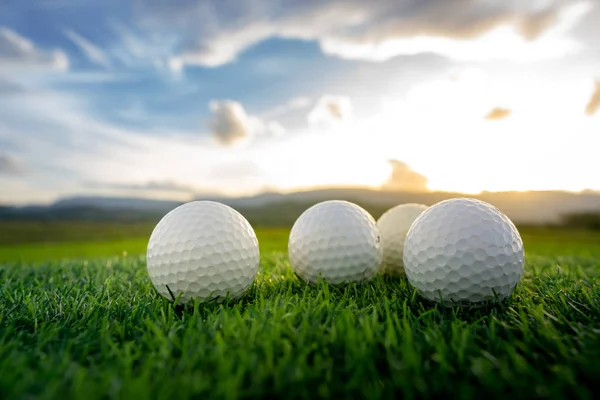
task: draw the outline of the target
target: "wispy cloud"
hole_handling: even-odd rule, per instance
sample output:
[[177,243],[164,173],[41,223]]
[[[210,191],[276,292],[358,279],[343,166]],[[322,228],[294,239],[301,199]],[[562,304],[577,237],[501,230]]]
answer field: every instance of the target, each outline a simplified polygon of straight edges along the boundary
[[586,107],[585,111],[588,116],[592,116],[596,114],[600,108],[600,81],[596,81],[594,85],[594,90],[592,95]]
[[501,120],[506,118],[509,117],[512,112],[510,109],[503,108],[499,107],[497,107],[493,109],[485,116],[486,121],[487,120]]
[[353,111],[351,102],[349,98],[345,96],[324,95],[320,98],[315,106],[308,115],[308,119],[309,123],[318,125],[321,124],[326,124],[340,122],[347,120],[352,116]]
[[75,185],[79,176],[94,174],[109,164],[128,165],[122,158],[122,153],[138,149],[143,142],[136,133],[127,131],[95,119],[86,107],[86,103],[80,96],[49,90],[36,89],[22,92],[17,96],[6,98],[0,97],[0,140],[14,138],[18,139],[20,155],[27,163],[27,168],[37,176],[49,175],[47,183],[57,185],[58,181],[68,179]]
[[67,37],[84,53],[88,60],[94,63],[105,67],[109,67],[111,63],[107,55],[98,47],[89,40],[85,38],[81,35],[74,31],[67,28],[64,32]]
[[[10,143],[18,138],[19,159],[12,156],[2,156],[3,181],[1,198],[6,202],[21,202],[30,199],[49,201],[61,196],[79,193],[118,194],[139,193],[145,196],[159,196],[167,198],[180,198],[198,193],[239,192],[257,185],[256,180],[231,185],[231,178],[217,176],[211,171],[239,159],[244,152],[210,146],[209,138],[201,132],[189,131],[164,130],[160,132],[128,128],[104,120],[93,112],[85,98],[80,95],[57,90],[36,89],[24,91],[17,96],[0,96],[0,143]],[[18,171],[16,162],[22,159],[30,174],[19,176],[13,174]],[[250,115],[252,129],[258,129],[254,121]],[[196,182],[202,182],[202,187],[196,190]],[[88,182],[97,182],[94,188]]]
[[399,55],[411,55],[427,52],[432,52],[458,60],[483,61],[498,59],[525,61],[559,57],[578,49],[577,44],[565,37],[564,32],[576,25],[577,21],[592,8],[587,2],[569,4],[562,1],[548,1],[541,9],[531,3],[521,2],[506,2],[496,4],[474,1],[457,2],[439,0],[427,2],[398,2],[398,7],[389,9],[386,17],[376,16],[365,29],[350,29],[346,32],[334,32],[319,41],[324,52],[345,58],[384,61]]
[[[600,111],[600,83],[596,83],[592,94],[589,80],[598,56],[594,49],[600,7],[595,2],[574,0],[511,1],[385,0],[371,2],[359,0],[307,1],[255,0],[244,1],[164,0],[138,1],[131,7],[124,2],[109,6],[69,0],[50,3],[73,8],[54,21],[58,12],[27,4],[23,7],[49,22],[19,30],[14,27],[0,28],[0,146],[3,157],[2,197],[48,197],[76,192],[180,195],[194,192],[197,184],[239,194],[257,190],[267,184],[281,189],[314,184],[365,184],[379,186],[388,175],[387,159],[402,159],[391,163],[392,174],[385,187],[407,190],[433,188],[468,188],[473,163],[494,171],[501,162],[495,154],[468,151],[461,143],[484,147],[500,136],[507,140],[492,143],[510,152],[523,151],[536,158],[536,165],[564,188],[579,188],[595,181],[583,172],[592,161],[600,119],[583,117]],[[549,172],[564,150],[565,132],[576,137],[583,155],[569,160],[572,178]],[[579,49],[584,52],[552,63],[476,62],[480,75],[459,74],[474,64],[462,61],[535,61],[560,56]],[[494,178],[477,183],[495,189],[515,186],[502,164]],[[528,182],[518,182],[520,189],[542,182],[532,171]],[[515,161],[511,174],[520,177],[527,168]],[[14,175],[16,162],[26,167],[26,174]],[[519,140],[524,146],[509,149],[511,141]],[[325,93],[342,93],[347,96],[319,96]],[[390,98],[387,110],[378,101]],[[589,19],[590,4],[594,5],[596,14]],[[508,118],[500,124],[483,120]],[[448,136],[448,126],[461,126]],[[16,2],[11,13],[23,12]],[[330,152],[344,143],[344,152]],[[108,68],[84,68],[90,63]],[[356,164],[357,156],[369,160]],[[201,66],[193,71],[184,71],[191,66]],[[545,152],[535,151],[543,143]]]
[[186,34],[181,32],[172,26],[159,32],[154,30],[145,31],[138,29],[133,25],[128,26],[112,21],[109,25],[112,31],[119,39],[111,45],[110,49],[105,52],[122,64],[130,68],[151,67],[161,70],[177,72],[170,64],[172,63],[171,59],[178,44],[182,41],[187,40]]
[[40,0],[33,3],[32,7],[44,8],[55,9],[63,9],[77,7],[85,7],[87,2],[79,0]]
[[142,183],[126,183],[104,182],[86,182],[84,186],[95,188],[114,189],[118,190],[137,191],[164,192],[173,192],[193,195],[199,192],[198,188],[191,185],[183,184],[168,180],[166,181],[150,181]]
[[387,181],[383,186],[386,189],[402,191],[409,191],[420,192],[428,190],[428,179],[423,175],[413,170],[404,162],[396,160],[390,160],[389,162],[392,168],[391,173]]
[[291,99],[287,102],[265,112],[261,115],[265,118],[276,118],[291,112],[308,108],[311,104],[311,100],[307,97],[303,96],[298,96]]
[[[137,10],[140,19],[148,28],[164,30],[176,25],[189,32],[188,39],[180,43],[180,51],[171,58],[170,65],[177,72],[187,65],[215,67],[232,62],[244,51],[268,38],[278,37],[317,41],[325,53],[345,58],[381,61],[400,55],[410,55],[425,52],[433,52],[454,58],[478,60],[491,58],[524,59],[556,57],[573,50],[575,43],[564,38],[564,33],[592,8],[588,1],[571,2],[560,0],[550,0],[543,2],[509,2],[493,3],[471,0],[458,2],[443,0],[422,1],[400,0],[386,0],[374,2],[337,0],[326,2],[312,0],[299,2],[251,1],[235,7],[235,13],[229,2],[213,3],[184,0],[170,7],[165,3],[142,4]],[[505,43],[500,52],[496,45],[499,41]],[[494,53],[485,50],[494,46]]]
[[6,27],[0,27],[0,71],[6,69],[22,71],[29,69],[38,69],[42,68],[47,69],[63,71],[68,69],[69,65],[69,61],[65,53],[60,50],[47,51],[43,51],[37,48],[29,39]]
[[0,153],[0,175],[18,175],[24,172],[24,168],[22,164],[13,157],[8,154]]
[[125,120],[130,121],[141,121],[148,118],[148,114],[142,103],[139,101],[135,101],[128,107],[123,109],[119,112],[119,116]]
[[14,94],[22,92],[23,88],[18,84],[14,82],[4,79],[0,78],[0,95],[9,94]]
[[540,11],[532,13],[521,18],[521,21],[516,23],[516,27],[523,37],[528,40],[534,40],[550,29],[559,22],[560,11],[561,11],[559,7],[543,9]]

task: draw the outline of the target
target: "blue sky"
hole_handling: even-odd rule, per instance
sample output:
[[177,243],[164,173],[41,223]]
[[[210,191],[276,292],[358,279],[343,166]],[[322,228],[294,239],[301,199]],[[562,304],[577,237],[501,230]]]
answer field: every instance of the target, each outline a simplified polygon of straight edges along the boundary
[[362,186],[417,190],[600,190],[596,177],[600,164],[592,150],[600,145],[600,53],[595,43],[600,34],[600,5],[595,1],[543,0],[531,2],[509,1],[497,4],[478,0],[318,1],[251,0],[247,1],[177,0],[90,1],[86,0],[10,0],[0,5],[0,203],[38,203],[78,194],[158,197],[184,199],[207,193],[239,195],[269,190],[285,191],[314,186]]

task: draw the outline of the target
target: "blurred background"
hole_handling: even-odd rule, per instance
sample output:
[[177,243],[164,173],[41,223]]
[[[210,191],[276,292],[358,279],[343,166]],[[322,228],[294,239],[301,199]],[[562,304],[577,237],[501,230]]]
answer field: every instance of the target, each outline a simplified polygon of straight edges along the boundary
[[280,0],[219,1],[203,0],[5,0],[0,3],[0,261],[9,261],[119,254],[143,254],[152,227],[166,212],[183,202],[201,198],[221,201],[241,211],[264,237],[291,224],[310,204],[329,199],[346,199],[364,206],[376,218],[390,206],[408,201],[430,205],[450,197],[467,196],[488,201],[509,215],[527,235],[562,229],[578,242],[599,240],[589,232],[600,230],[600,48],[600,5],[599,1],[551,0],[490,2],[481,0],[284,1]]

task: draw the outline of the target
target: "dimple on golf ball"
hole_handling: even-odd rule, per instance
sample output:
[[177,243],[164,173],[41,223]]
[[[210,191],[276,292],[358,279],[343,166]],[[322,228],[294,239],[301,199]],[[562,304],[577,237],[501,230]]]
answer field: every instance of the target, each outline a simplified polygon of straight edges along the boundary
[[238,212],[232,208],[221,203],[209,201],[194,201],[179,206],[163,217],[152,232],[147,248],[147,267],[149,275],[157,291],[165,297],[172,300],[181,296],[179,302],[185,303],[195,299],[206,301],[215,299],[219,301],[227,297],[234,299],[243,295],[251,285],[256,275],[259,263],[259,247],[255,233],[248,221]]
[[377,222],[378,227],[382,238],[383,254],[383,258],[380,270],[381,274],[396,275],[404,275],[403,251],[406,235],[413,222],[423,211],[427,209],[427,205],[412,203],[396,205],[383,213]]
[[455,198],[438,203],[424,211],[413,223],[406,237],[403,256],[406,275],[410,283],[427,299],[443,303],[447,306],[458,304],[475,304],[490,301],[501,301],[510,296],[521,278],[524,270],[524,252],[522,240],[518,231],[509,218],[492,205],[475,199]]
[[345,201],[334,200],[319,203],[306,210],[293,225],[289,238],[288,249],[291,266],[300,278],[310,283],[316,283],[320,277],[325,281],[332,284],[338,284],[364,281],[373,278],[377,273],[381,262],[382,254],[379,231],[373,218],[367,211],[355,204]]

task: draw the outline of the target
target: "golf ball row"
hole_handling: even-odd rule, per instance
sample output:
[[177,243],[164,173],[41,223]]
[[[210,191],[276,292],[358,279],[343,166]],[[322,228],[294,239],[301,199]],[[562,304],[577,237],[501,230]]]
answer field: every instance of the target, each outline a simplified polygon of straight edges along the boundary
[[[419,204],[404,204],[391,208],[376,221],[367,211],[353,203],[337,200],[321,202],[307,209],[295,222],[290,233],[288,248],[290,263],[297,277],[313,285],[321,279],[332,284],[367,281],[379,273],[406,277],[424,298],[447,305],[481,303],[487,301],[500,301],[510,296],[523,273],[524,255],[522,240],[514,224],[495,207],[475,199],[457,198],[440,202],[430,207]],[[194,201],[180,206],[168,213],[155,228],[148,243],[147,264],[150,277],[158,292],[169,299],[188,302],[194,299],[219,301],[241,297],[254,282],[259,262],[259,245],[254,231],[246,219],[231,207],[213,201]]]

